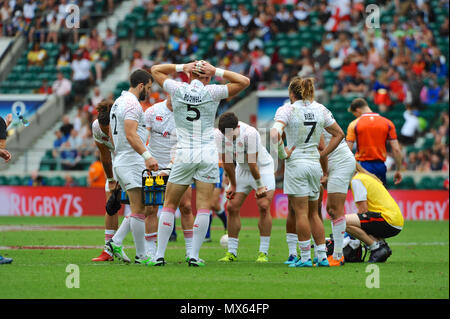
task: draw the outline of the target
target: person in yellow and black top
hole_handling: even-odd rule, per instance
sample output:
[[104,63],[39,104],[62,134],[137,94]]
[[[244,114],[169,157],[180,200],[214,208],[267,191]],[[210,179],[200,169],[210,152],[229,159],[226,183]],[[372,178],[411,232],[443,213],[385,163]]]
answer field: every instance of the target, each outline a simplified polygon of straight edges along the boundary
[[346,232],[364,242],[368,247],[371,252],[369,262],[384,262],[388,259],[392,252],[384,239],[398,235],[402,229],[404,224],[403,216],[398,205],[383,185],[383,183],[374,175],[368,172],[357,163],[356,171],[351,181],[351,187],[355,203],[358,210],[358,214],[350,214],[346,215]]

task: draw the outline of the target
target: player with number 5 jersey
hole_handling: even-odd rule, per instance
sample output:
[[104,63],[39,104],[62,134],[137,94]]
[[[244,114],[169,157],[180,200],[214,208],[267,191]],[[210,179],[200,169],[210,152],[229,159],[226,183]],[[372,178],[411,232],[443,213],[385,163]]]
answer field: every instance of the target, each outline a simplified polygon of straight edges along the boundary
[[[194,223],[192,252],[189,261],[189,266],[205,266],[199,258],[199,252],[208,228],[211,211],[211,195],[214,189],[215,183],[219,182],[218,154],[215,143],[214,134],[214,122],[217,109],[221,100],[234,96],[246,88],[250,82],[248,78],[239,74],[217,68],[204,61],[197,61],[192,63],[179,65],[169,64],[154,65],[151,70],[154,79],[171,97],[177,134],[177,148],[174,162],[166,189],[165,200],[160,216],[158,227],[158,246],[156,256],[153,265],[158,266],[165,265],[164,252],[173,227],[175,211],[182,196],[191,183],[195,182],[197,214]],[[179,72],[186,72],[190,79],[190,83],[183,83],[172,80],[168,76]],[[209,85],[212,76],[217,76],[229,81],[227,85]]]

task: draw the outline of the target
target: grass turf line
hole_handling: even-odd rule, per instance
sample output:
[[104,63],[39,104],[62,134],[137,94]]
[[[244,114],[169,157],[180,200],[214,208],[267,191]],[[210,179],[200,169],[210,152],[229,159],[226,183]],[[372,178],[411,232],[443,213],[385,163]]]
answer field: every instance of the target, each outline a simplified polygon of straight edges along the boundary
[[[203,268],[189,268],[184,261],[184,243],[182,232],[178,229],[178,241],[169,244],[166,256],[168,266],[151,268],[139,265],[125,265],[117,261],[106,263],[94,263],[89,260],[99,254],[100,250],[91,249],[69,250],[1,250],[2,255],[14,258],[13,264],[0,266],[0,298],[184,298],[228,299],[241,298],[258,299],[262,298],[289,299],[322,298],[449,298],[449,256],[448,245],[421,245],[419,243],[448,243],[449,233],[449,222],[434,222],[406,221],[404,230],[396,237],[387,240],[394,252],[386,264],[378,264],[380,269],[380,289],[369,289],[365,287],[367,263],[355,264],[347,263],[344,267],[312,269],[290,268],[283,264],[288,254],[283,220],[272,220],[274,224],[270,246],[270,264],[255,264],[259,243],[256,219],[243,219],[238,253],[239,262],[225,265],[216,261],[226,252],[218,243],[223,231],[220,220],[214,217],[212,236],[213,242],[203,244],[200,256],[206,261],[207,266]],[[68,231],[0,231],[0,246],[35,245],[103,245],[103,234],[102,230],[72,230]],[[65,217],[54,218],[0,217],[0,225],[84,225],[101,226],[104,222],[102,217],[85,217],[81,218]],[[65,268],[69,263],[80,266],[80,288],[67,289],[65,283],[68,275]],[[127,246],[134,246],[130,233],[123,243]],[[126,249],[128,256],[133,259],[135,249]],[[325,222],[327,237],[331,230],[329,220]],[[406,245],[409,241],[418,245]]]

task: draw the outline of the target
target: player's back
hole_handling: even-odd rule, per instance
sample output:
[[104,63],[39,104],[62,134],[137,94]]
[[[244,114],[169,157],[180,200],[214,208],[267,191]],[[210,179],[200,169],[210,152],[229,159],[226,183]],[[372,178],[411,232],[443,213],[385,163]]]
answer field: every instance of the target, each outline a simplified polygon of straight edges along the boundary
[[324,130],[324,128],[329,126],[335,122],[331,112],[321,104],[314,102],[297,101],[292,104],[283,106],[278,109],[274,120],[284,122],[286,125],[285,130],[288,148],[296,147],[289,160],[310,160],[317,161],[320,157],[318,149],[320,141],[320,137]]
[[110,128],[115,148],[114,166],[145,165],[144,159],[132,148],[127,139],[125,132],[124,121],[127,120],[132,120],[138,122],[137,133],[144,145],[145,145],[147,134],[144,118],[144,114],[141,106],[135,95],[127,91],[123,91],[120,97],[115,100],[110,112]]
[[196,150],[200,151],[201,148],[211,148],[215,149],[214,132],[214,125],[215,117],[220,100],[228,97],[228,91],[225,85],[205,85],[197,80],[193,80],[190,84],[177,82],[170,80],[166,80],[164,86],[171,95],[175,122],[177,130],[178,148]]

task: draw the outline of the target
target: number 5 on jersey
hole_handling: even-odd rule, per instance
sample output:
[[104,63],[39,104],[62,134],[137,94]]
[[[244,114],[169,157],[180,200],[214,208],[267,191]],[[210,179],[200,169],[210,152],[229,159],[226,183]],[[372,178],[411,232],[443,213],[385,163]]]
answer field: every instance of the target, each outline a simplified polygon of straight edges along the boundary
[[186,118],[187,120],[192,122],[193,121],[200,119],[200,113],[199,109],[190,105],[187,105],[187,112],[192,111],[196,113],[196,116],[194,117],[187,116]]

